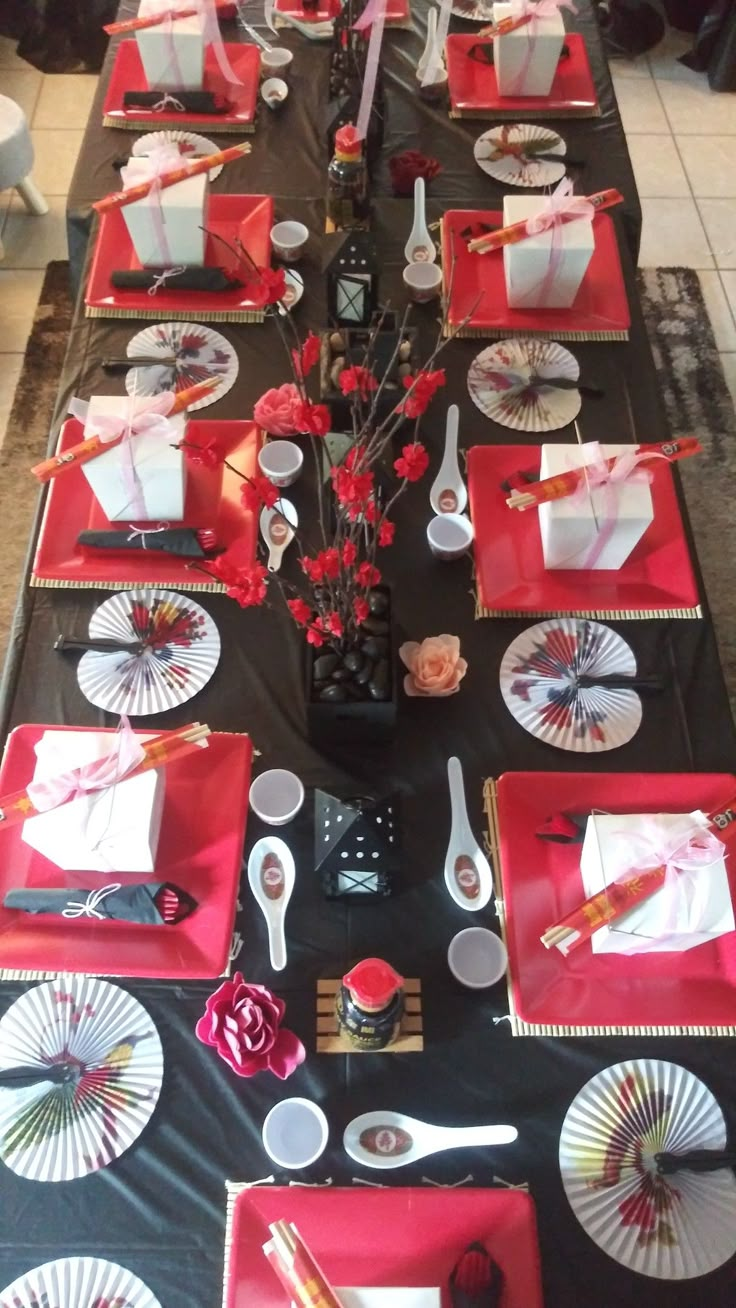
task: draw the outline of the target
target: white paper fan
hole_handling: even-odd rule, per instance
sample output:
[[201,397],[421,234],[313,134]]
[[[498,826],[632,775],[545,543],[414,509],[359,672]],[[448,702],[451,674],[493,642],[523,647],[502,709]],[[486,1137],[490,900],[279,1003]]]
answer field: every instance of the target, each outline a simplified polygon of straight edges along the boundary
[[0,1294],[0,1308],[161,1308],[159,1301],[139,1278],[125,1268],[102,1259],[83,1257],[72,1257],[52,1261],[37,1267],[18,1278]]
[[220,637],[213,619],[191,597],[160,589],[137,589],[115,594],[100,605],[90,619],[89,637],[119,640],[126,643],[144,641],[143,653],[89,651],[80,659],[77,672],[80,689],[90,702],[112,713],[140,716],[157,713],[187,702],[207,684],[216,669],[220,655]]
[[504,701],[515,720],[535,737],[559,748],[579,752],[601,752],[624,745],[634,736],[641,722],[642,710],[640,696],[634,690],[597,687],[583,689],[576,685],[577,675],[636,674],[636,662],[633,652],[623,639],[609,627],[582,618],[561,617],[542,622],[526,630],[511,643],[503,657],[500,670],[500,686]]
[[579,364],[571,352],[557,342],[528,338],[502,340],[482,350],[473,361],[468,372],[468,390],[477,407],[490,419],[514,430],[533,432],[546,432],[561,428],[572,422],[579,413],[582,401],[579,390],[543,386],[542,378],[569,380],[576,383],[579,379]]
[[100,1169],[122,1154],[138,1137],[152,1115],[160,1093],[163,1071],[163,1054],[157,1030],[147,1012],[132,995],[107,981],[74,975],[37,986],[15,1001],[0,1020],[0,1074],[11,1068],[43,1070],[63,1064],[67,1078],[61,1085],[45,1080],[22,1088],[0,1084],[0,1157],[15,1172],[28,1179],[53,1182],[70,1180]]
[[[474,144],[475,161],[484,172],[505,185],[532,188],[554,185],[565,175],[566,168],[564,160],[566,145],[563,139],[550,128],[521,123],[495,126],[481,134]],[[542,147],[542,153],[560,155],[560,163],[545,159],[534,160],[534,150]],[[510,147],[521,148],[520,154],[505,153]],[[524,145],[530,150],[528,154],[523,153]]]
[[682,1171],[659,1177],[654,1159],[656,1153],[723,1149],[727,1141],[723,1114],[709,1089],[691,1073],[674,1063],[640,1058],[612,1066],[593,1077],[579,1092],[569,1109],[562,1127],[559,1156],[563,1185],[574,1213],[590,1237],[614,1259],[642,1275],[677,1280],[703,1275],[720,1266],[736,1252],[736,1178],[731,1167],[705,1173]]
[[203,409],[223,397],[233,386],[238,374],[239,366],[236,350],[225,337],[208,325],[177,321],[154,324],[142,329],[127,343],[126,352],[129,358],[141,357],[176,356],[176,366],[164,364],[129,369],[126,374],[126,388],[129,394],[139,396],[153,396],[170,389],[177,393],[202,381],[217,377],[218,385],[190,405],[189,411]]
[[[137,139],[133,144],[131,152],[133,156],[141,157],[150,153],[151,149],[161,145],[176,145],[185,162],[198,157],[204,157],[216,153],[219,148],[209,139],[191,131],[179,129],[169,129],[148,133]],[[221,174],[224,164],[218,164],[208,171],[209,182],[213,181]]]

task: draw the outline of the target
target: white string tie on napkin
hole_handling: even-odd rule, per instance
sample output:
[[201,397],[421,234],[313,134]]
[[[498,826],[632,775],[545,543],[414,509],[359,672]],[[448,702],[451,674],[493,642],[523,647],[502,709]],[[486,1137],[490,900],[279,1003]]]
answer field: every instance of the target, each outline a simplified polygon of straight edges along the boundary
[[159,289],[164,288],[167,280],[173,276],[179,275],[185,271],[185,265],[177,265],[172,267],[164,269],[156,276],[152,284],[147,290],[147,294],[151,296],[155,295]]
[[74,919],[82,917],[104,919],[104,914],[98,911],[99,904],[109,895],[121,889],[121,883],[115,883],[89,892],[86,900],[82,902],[78,901],[69,901],[66,908],[62,912],[62,917]]
[[150,534],[158,534],[169,529],[169,523],[163,523],[154,529],[150,528],[140,529],[132,525],[129,526],[130,533],[127,538],[127,542],[133,542],[137,537],[141,537],[141,545],[143,550],[149,549],[145,538]]

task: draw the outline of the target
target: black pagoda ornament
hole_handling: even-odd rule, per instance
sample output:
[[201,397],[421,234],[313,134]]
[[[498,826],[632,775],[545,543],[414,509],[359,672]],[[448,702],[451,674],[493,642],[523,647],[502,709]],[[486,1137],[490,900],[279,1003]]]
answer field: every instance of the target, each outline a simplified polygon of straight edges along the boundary
[[378,306],[378,261],[375,241],[370,233],[356,228],[334,235],[329,242],[325,270],[327,281],[327,300],[329,320],[332,326],[368,327]]
[[396,796],[377,800],[362,796],[342,799],[316,788],[314,798],[315,869],[321,877],[323,893],[327,899],[348,898],[352,901],[370,902],[392,894],[398,869],[399,846]]

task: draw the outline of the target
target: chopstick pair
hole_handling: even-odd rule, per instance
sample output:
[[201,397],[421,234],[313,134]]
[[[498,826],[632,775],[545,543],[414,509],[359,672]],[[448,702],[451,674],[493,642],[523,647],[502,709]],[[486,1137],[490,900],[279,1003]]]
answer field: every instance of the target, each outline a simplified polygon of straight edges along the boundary
[[[467,246],[468,252],[483,254],[490,253],[507,245],[516,244],[528,239],[530,234],[527,228],[527,221],[523,220],[470,240]],[[586,197],[596,212],[612,207],[623,202],[624,196],[614,187]]]
[[293,1224],[282,1220],[269,1225],[271,1240],[263,1245],[264,1253],[291,1300],[300,1308],[344,1308],[343,1301],[339,1298]]
[[[524,490],[513,490],[506,500],[507,507],[521,511],[573,495],[586,477],[586,465],[530,484]],[[703,448],[696,437],[685,437],[677,440],[639,445],[633,448],[634,454],[654,457],[661,456],[672,462],[701,453]],[[606,465],[609,471],[613,468],[619,455],[606,459]]]

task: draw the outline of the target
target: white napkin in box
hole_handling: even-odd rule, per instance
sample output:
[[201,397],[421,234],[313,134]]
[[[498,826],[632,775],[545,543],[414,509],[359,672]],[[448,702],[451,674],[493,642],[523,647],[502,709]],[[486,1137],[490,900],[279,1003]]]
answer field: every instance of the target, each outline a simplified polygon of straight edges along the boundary
[[[510,308],[566,308],[573,305],[594,251],[594,237],[592,220],[583,218],[564,222],[556,230],[550,229],[516,243],[503,246],[505,284],[508,304]],[[503,224],[507,226],[536,216],[545,206],[545,196],[510,196],[506,195],[503,204]],[[548,287],[545,281],[554,247],[553,238],[559,253],[554,278]]]
[[[173,445],[185,438],[186,420],[184,413],[167,419],[171,426],[171,439],[157,435],[132,435],[131,442],[135,469],[145,512],[133,511],[140,508],[131,497],[131,489],[124,474],[126,454],[120,443],[80,466],[108,521],[139,521],[180,522],[184,515],[186,466],[183,452]],[[138,404],[129,397],[111,396],[91,396],[85,428],[85,438],[99,433],[94,420],[100,415],[125,416],[133,405],[133,413],[146,407],[143,400]]]
[[[22,840],[64,870],[149,873],[154,871],[165,793],[165,769],[155,769],[123,780],[107,790],[94,792],[26,820],[23,826]],[[37,759],[33,780],[47,780],[106,756],[116,747],[114,733],[64,731],[46,731],[35,746]],[[156,732],[140,736],[141,741],[152,739]]]
[[[196,15],[169,21],[151,28],[136,31],[135,36],[148,87],[152,88],[197,90],[203,87],[204,59],[205,49],[202,16]],[[141,0],[138,17],[146,17],[171,8],[171,0]]]
[[[677,873],[682,892],[674,898],[666,885],[610,927],[602,927],[591,936],[593,953],[625,952],[634,943],[638,952],[674,952],[685,951],[734,930],[735,923],[725,859],[721,858],[711,865]],[[704,813],[697,811],[690,814],[626,815],[595,814],[588,818],[580,865],[585,895],[590,897],[631,870],[631,858],[619,833],[646,834],[654,821],[667,839],[677,835],[687,836],[694,827],[705,827]],[[699,931],[691,929],[699,921]]]
[[[537,19],[532,33],[528,24],[506,35],[497,37],[494,42],[494,62],[499,96],[548,96],[553,83],[565,38],[565,30],[561,12]],[[493,4],[493,21],[497,22],[512,15],[513,7],[511,3],[501,2]]]
[[[121,211],[137,258],[143,267],[155,267],[184,265],[203,266],[205,261],[206,233],[209,180],[207,173],[201,173],[160,190],[158,200],[147,196],[122,207]],[[126,189],[156,177],[156,170],[148,155],[131,157],[121,172],[121,183]],[[160,156],[166,172],[180,167],[188,161],[174,146]],[[154,206],[159,202],[166,243],[162,246],[156,227]]]
[[[654,514],[650,485],[643,479],[620,484],[611,488],[592,487],[589,495],[571,496],[539,505],[538,515],[545,569],[579,570],[590,567],[589,560],[600,530],[612,506],[616,506],[616,521],[592,565],[593,570],[617,570],[623,565],[653,520]],[[591,449],[587,446],[542,444],[540,479],[565,473],[590,461]],[[631,450],[632,446],[607,445],[599,447],[606,459]]]

